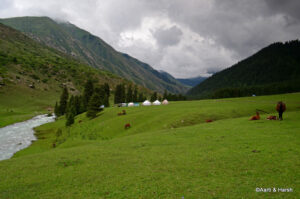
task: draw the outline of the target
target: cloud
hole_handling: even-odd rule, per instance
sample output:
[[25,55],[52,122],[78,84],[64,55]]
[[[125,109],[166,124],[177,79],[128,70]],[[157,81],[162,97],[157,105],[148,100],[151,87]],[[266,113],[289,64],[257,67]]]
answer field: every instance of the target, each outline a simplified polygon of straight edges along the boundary
[[199,75],[207,76],[212,73],[230,66],[238,61],[251,55],[260,49],[274,42],[290,40],[299,38],[300,32],[300,11],[300,1],[296,0],[215,0],[155,0],[151,1],[145,0],[88,0],[84,1],[78,0],[54,0],[50,1],[30,0],[0,0],[0,17],[9,17],[30,15],[41,16],[47,16],[57,19],[68,21],[100,37],[118,50],[129,54],[151,65],[155,68],[164,70],[177,77],[191,77]]
[[183,34],[181,30],[177,26],[173,25],[172,27],[165,29],[158,29],[154,32],[152,33],[158,43],[161,47],[171,46],[175,45],[179,43],[182,35]]

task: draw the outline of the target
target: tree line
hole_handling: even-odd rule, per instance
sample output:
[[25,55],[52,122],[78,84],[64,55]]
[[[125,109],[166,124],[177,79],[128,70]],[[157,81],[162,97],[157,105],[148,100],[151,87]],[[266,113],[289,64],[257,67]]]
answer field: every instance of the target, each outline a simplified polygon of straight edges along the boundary
[[[116,86],[114,98],[114,103],[117,104],[121,103],[138,102],[142,102],[146,100],[147,98],[147,96],[143,93],[138,91],[137,87],[136,85],[133,89],[131,85],[130,85],[126,88],[124,84],[120,84]],[[182,101],[187,99],[186,96],[185,96],[181,94],[175,94],[169,93],[165,90],[164,94],[162,95],[156,92],[153,92],[150,97],[150,101],[153,102],[156,100],[162,101],[162,100],[166,99],[169,101]]]
[[128,85],[127,88],[126,88],[124,84],[120,84],[116,86],[114,98],[114,103],[117,104],[121,103],[138,102],[142,102],[146,100],[146,97],[144,93],[138,91],[138,89],[136,85],[133,89],[132,85]]
[[57,117],[65,115],[67,120],[65,125],[68,126],[73,125],[75,116],[85,112],[87,112],[87,117],[92,118],[96,117],[97,113],[103,110],[100,105],[107,107],[109,106],[110,88],[107,82],[99,87],[94,87],[92,80],[88,80],[85,85],[83,95],[72,96],[69,98],[68,90],[65,86],[61,95],[59,103],[56,102],[54,112]]
[[[91,118],[95,118],[97,114],[103,110],[102,105],[106,107],[110,107],[109,100],[111,94],[109,85],[106,83],[97,87],[96,88],[92,80],[88,80],[84,86],[84,90],[82,95],[78,95],[69,97],[69,93],[67,87],[64,87],[62,94],[61,94],[59,102],[56,102],[54,112],[57,117],[65,115],[66,119],[66,126],[73,125],[75,116],[80,114],[86,112],[87,117]],[[144,102],[147,98],[143,92],[139,92],[139,91],[137,86],[128,85],[126,88],[125,84],[120,84],[116,86],[114,96],[114,103],[117,104],[125,102],[127,103],[132,102]],[[176,94],[167,93],[167,91],[165,91],[163,96],[157,93],[158,92],[153,92],[150,98],[150,101],[153,102],[156,100],[161,100],[166,99],[172,101],[186,100],[186,97],[180,94],[176,95]]]

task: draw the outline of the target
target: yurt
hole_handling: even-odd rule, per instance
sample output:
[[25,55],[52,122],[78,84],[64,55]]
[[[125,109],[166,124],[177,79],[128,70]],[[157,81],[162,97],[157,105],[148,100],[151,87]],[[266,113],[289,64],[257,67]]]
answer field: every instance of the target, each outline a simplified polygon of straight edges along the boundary
[[164,105],[168,105],[169,103],[167,99],[166,99],[164,100],[163,100],[162,104]]
[[133,102],[129,102],[131,103],[128,103],[128,107],[134,107],[134,103]]
[[101,105],[100,108],[103,108],[101,109],[105,108],[105,105]]
[[151,102],[147,100],[146,100],[141,104],[144,106],[151,106]]
[[157,100],[153,102],[153,105],[161,105],[161,102]]
[[135,108],[136,107],[139,107],[141,105],[138,103],[134,103]]

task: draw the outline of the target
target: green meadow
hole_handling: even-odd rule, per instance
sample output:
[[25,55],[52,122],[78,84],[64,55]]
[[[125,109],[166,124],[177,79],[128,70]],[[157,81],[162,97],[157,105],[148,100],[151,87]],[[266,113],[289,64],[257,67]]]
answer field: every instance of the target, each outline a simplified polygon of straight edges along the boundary
[[31,118],[37,115],[41,114],[48,113],[47,109],[52,105],[53,107],[53,102],[59,98],[59,92],[40,91],[38,92],[34,90],[24,86],[18,86],[20,87],[14,86],[16,87],[11,87],[7,89],[0,90],[0,128],[14,123],[23,121]]
[[[137,107],[119,108],[115,107],[107,108],[98,114],[97,118],[90,120],[84,114],[77,116],[74,124],[70,127],[65,127],[65,118],[61,117],[56,122],[47,124],[36,128],[36,135],[39,139],[29,147],[16,153],[12,159],[0,161],[0,198],[131,198],[271,198],[299,198],[300,178],[300,93],[279,95],[224,99],[175,102],[165,106]],[[271,121],[264,119],[269,115],[277,115],[275,108],[277,102],[282,100],[287,104],[287,111],[283,114],[284,121]],[[292,188],[293,192],[289,193],[267,192],[269,193],[256,192],[256,188]],[[249,121],[250,116],[255,114],[256,109],[262,110],[269,113],[261,112],[261,120],[255,121]],[[116,115],[124,109],[128,113],[123,116]],[[131,128],[124,130],[125,123],[131,123]],[[206,123],[206,119],[212,119],[213,123]]]

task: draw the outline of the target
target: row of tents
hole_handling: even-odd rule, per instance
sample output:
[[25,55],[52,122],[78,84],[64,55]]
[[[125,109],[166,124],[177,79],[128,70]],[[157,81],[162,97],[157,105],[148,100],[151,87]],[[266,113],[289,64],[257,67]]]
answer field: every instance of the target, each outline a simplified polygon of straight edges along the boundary
[[[169,103],[167,99],[166,99],[161,102],[158,100],[157,100],[152,103],[148,100],[146,100],[141,104],[144,106],[159,105],[168,105]],[[126,104],[128,103],[122,103],[117,106],[121,107],[136,107],[141,105],[139,103],[129,102],[131,103]]]
[[163,104],[164,105],[168,105],[169,103],[167,99],[166,99],[161,102],[158,100],[154,101],[151,105],[151,102],[147,100],[146,100],[141,104],[144,106],[159,105]]

